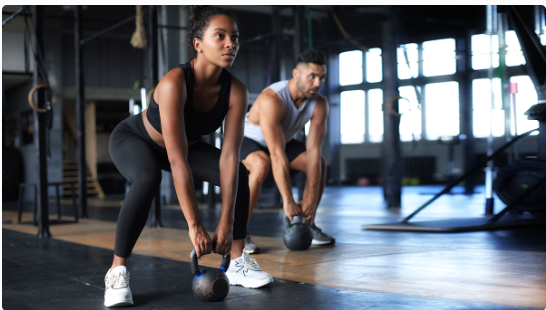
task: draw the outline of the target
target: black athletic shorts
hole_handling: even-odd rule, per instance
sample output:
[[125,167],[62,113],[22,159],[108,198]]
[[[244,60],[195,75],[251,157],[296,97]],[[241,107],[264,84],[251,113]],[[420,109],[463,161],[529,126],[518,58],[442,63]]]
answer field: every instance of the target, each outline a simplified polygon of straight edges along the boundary
[[[241,160],[244,160],[250,154],[257,151],[261,151],[265,152],[270,157],[269,149],[261,145],[254,140],[244,137],[242,143],[241,147],[240,156]],[[298,156],[306,151],[306,147],[304,143],[294,139],[293,139],[286,143],[285,151],[289,164],[298,157]]]

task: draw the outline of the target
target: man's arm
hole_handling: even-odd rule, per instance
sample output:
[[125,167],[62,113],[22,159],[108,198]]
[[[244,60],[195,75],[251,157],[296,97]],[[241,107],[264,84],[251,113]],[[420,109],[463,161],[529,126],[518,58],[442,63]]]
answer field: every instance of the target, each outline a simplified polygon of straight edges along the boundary
[[306,219],[313,219],[319,200],[320,177],[322,173],[321,156],[321,151],[325,137],[327,128],[327,121],[329,109],[328,103],[325,98],[321,96],[317,102],[311,119],[311,123],[308,136],[306,142],[306,151],[307,155],[306,170],[306,174],[307,178],[304,191],[304,196],[301,202],[302,212],[302,216]]
[[284,150],[286,142],[282,131],[281,122],[282,116],[284,112],[284,104],[273,90],[267,88],[260,96],[263,98],[259,98],[260,110],[259,123],[264,137],[270,153],[271,163],[273,175],[278,188],[283,199],[283,204],[284,210],[289,219],[292,220],[292,217],[301,213],[301,208],[295,202],[292,193],[290,181],[290,169],[288,160]]

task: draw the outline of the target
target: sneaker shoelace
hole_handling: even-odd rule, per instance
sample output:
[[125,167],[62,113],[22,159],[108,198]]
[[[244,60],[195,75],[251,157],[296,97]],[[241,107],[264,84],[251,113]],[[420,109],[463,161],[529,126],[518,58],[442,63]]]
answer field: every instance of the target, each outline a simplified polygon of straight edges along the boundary
[[117,273],[119,274],[111,274],[108,279],[107,283],[110,288],[118,289],[119,288],[124,288],[128,286],[129,276],[128,272],[127,274]]
[[244,250],[243,253],[243,263],[247,270],[249,269],[257,271],[260,271],[261,269],[259,265],[254,258],[251,258],[246,250]]

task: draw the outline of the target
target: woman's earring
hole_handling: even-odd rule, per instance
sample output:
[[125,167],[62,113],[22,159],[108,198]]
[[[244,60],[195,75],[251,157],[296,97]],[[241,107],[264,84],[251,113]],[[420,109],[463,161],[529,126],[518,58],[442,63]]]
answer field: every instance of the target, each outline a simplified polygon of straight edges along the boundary
[[199,50],[199,52],[202,52],[202,50]]

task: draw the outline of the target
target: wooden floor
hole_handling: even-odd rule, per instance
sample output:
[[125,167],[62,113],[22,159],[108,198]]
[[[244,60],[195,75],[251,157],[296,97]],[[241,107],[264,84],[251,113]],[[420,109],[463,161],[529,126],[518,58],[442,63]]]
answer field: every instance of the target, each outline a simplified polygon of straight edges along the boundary
[[[508,306],[542,309],[546,306],[546,227],[538,226],[481,232],[449,233],[382,232],[361,229],[362,224],[395,222],[412,211],[431,196],[421,193],[437,190],[436,186],[405,189],[404,198],[405,207],[401,210],[387,211],[382,205],[380,189],[376,188],[327,188],[317,216],[317,224],[326,232],[337,238],[334,246],[313,246],[306,252],[290,252],[283,246],[281,228],[261,228],[269,226],[279,226],[283,212],[279,209],[262,209],[253,215],[250,231],[254,241],[262,248],[262,253],[254,256],[263,269],[275,278],[345,290],[427,298],[446,301],[478,303],[499,306],[492,308],[499,309]],[[169,216],[169,227],[145,228],[134,250],[135,254],[187,262],[192,246],[182,223],[181,212],[175,208],[164,208],[164,217]],[[54,239],[110,250],[114,249],[115,222],[114,218],[107,220],[87,219],[75,224],[52,225],[50,229]],[[436,219],[466,217],[479,217],[483,213],[482,195],[473,196],[453,195],[444,197],[422,214],[421,219]],[[37,226],[5,223],[10,220],[16,224],[16,212],[3,209],[4,229],[36,235]],[[219,263],[219,256],[209,255],[202,259],[201,264],[216,267]],[[97,202],[96,208],[113,207],[119,211],[119,200],[109,203]],[[213,232],[214,219],[212,215],[206,228]],[[169,212],[180,214],[178,220],[172,220]],[[24,220],[30,220],[31,214],[25,213]]]

